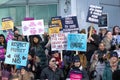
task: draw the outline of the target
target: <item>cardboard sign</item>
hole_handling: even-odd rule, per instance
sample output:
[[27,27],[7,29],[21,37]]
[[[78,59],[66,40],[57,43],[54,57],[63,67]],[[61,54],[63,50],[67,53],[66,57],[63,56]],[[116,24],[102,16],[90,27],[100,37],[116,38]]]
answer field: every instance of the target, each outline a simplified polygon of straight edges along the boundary
[[59,33],[60,32],[60,28],[58,27],[52,27],[50,28],[49,29],[49,35],[53,34],[54,33]]
[[75,33],[79,31],[79,28],[77,18],[76,16],[71,16],[73,17],[68,17],[62,18],[62,20],[63,30],[62,28],[63,32],[71,33],[74,33],[75,31]]
[[[58,28],[62,29],[62,25],[61,16],[56,16],[58,17],[52,17],[51,20],[51,24],[53,25],[57,25],[54,27],[60,27]],[[50,27],[52,27],[51,25]]]
[[7,44],[7,49],[5,59],[5,63],[8,64],[12,64],[17,65],[26,66],[27,62],[28,54],[29,47],[29,43],[28,42],[24,42],[18,41],[9,40]]
[[98,24],[99,22],[99,16],[101,16],[102,15],[103,7],[96,6],[94,5],[90,5],[89,9],[88,10],[87,20],[86,21],[91,23]]
[[31,35],[44,34],[44,24],[43,20],[32,20],[28,21],[22,21],[22,29],[23,35]]
[[51,45],[52,51],[57,50],[66,50],[67,42],[66,35],[64,33],[61,33],[57,34],[52,34],[51,37]]
[[108,25],[108,21],[107,14],[102,14],[99,18],[99,22],[98,26],[101,27],[107,27]]
[[67,50],[81,51],[86,51],[87,47],[87,35],[85,34],[68,34],[67,41]]
[[13,29],[14,25],[14,23],[11,17],[5,17],[7,18],[2,18],[2,30],[6,30]]

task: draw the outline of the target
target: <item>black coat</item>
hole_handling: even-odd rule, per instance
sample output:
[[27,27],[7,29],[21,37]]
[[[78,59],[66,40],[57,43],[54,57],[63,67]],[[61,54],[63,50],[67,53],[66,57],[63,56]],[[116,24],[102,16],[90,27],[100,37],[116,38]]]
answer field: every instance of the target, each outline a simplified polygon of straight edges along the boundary
[[61,69],[57,68],[56,71],[54,71],[49,67],[47,67],[43,69],[41,73],[40,80],[47,80],[45,79],[52,80],[65,80],[64,77],[63,73]]

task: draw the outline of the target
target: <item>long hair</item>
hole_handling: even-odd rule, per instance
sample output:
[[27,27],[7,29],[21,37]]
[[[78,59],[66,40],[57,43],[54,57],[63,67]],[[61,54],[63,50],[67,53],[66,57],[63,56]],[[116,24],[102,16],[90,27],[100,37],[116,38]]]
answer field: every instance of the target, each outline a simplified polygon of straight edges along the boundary
[[[2,43],[6,44],[5,36],[2,34],[0,34],[0,37],[3,37],[4,38],[4,42]],[[1,43],[1,42],[0,41],[0,43]]]
[[[118,26],[114,26],[112,32],[113,32],[112,35],[116,35],[115,30],[115,28],[119,27],[118,28],[120,27]],[[119,33],[120,35],[120,32]]]

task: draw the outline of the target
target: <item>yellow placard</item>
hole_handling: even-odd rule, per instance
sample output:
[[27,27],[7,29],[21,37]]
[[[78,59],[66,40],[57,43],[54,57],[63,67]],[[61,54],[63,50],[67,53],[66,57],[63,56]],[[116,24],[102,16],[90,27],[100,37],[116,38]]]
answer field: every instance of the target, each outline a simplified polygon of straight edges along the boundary
[[53,34],[54,33],[59,33],[60,32],[60,28],[58,27],[51,27],[53,28],[49,28],[49,35]]
[[2,22],[2,30],[4,30],[13,29],[14,25],[14,22],[12,21],[6,21]]
[[55,27],[60,27],[58,28],[62,29],[62,24],[61,20],[53,20],[52,19],[51,24],[55,24],[59,25]]

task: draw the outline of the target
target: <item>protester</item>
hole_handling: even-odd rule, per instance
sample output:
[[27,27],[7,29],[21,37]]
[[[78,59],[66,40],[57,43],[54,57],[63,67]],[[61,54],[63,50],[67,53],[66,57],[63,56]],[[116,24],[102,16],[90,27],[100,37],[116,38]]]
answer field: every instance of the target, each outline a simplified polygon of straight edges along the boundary
[[120,69],[120,65],[117,52],[111,52],[110,54],[110,58],[108,63],[107,63],[105,68],[104,71],[103,76],[103,80],[112,80],[112,76],[113,72]]
[[44,68],[41,73],[40,80],[65,80],[64,77],[63,73],[61,69],[57,67],[56,60],[54,57],[49,57],[48,62],[48,67]]
[[94,51],[98,49],[98,46],[100,41],[98,40],[100,40],[99,37],[95,32],[95,31],[94,27],[91,27],[91,25],[88,29],[88,33],[87,46],[87,52],[86,56],[88,61],[90,61],[91,57],[94,52]]
[[112,32],[111,31],[107,31],[107,32],[103,40],[101,41],[105,44],[105,48],[108,50],[111,50],[112,42]]
[[79,56],[77,55],[73,57],[73,65],[70,70],[68,76],[67,80],[89,80],[89,78],[85,69],[82,67]]
[[35,55],[35,56],[39,57],[41,61],[40,64],[41,68],[44,68],[45,67],[47,62],[46,61],[46,57],[43,44],[42,40],[40,36],[41,35],[35,35],[32,37],[33,41],[34,42],[30,43],[30,51],[34,51]]
[[100,43],[99,45],[99,49],[95,51],[93,55],[92,54],[91,62],[90,73],[91,71],[90,77],[92,78],[92,75],[95,75],[91,73],[94,71],[96,71],[96,77],[93,77],[94,79],[92,80],[102,80],[103,76],[104,68],[105,68],[105,64],[107,61],[109,57],[109,51],[106,50],[105,47],[104,43]]

